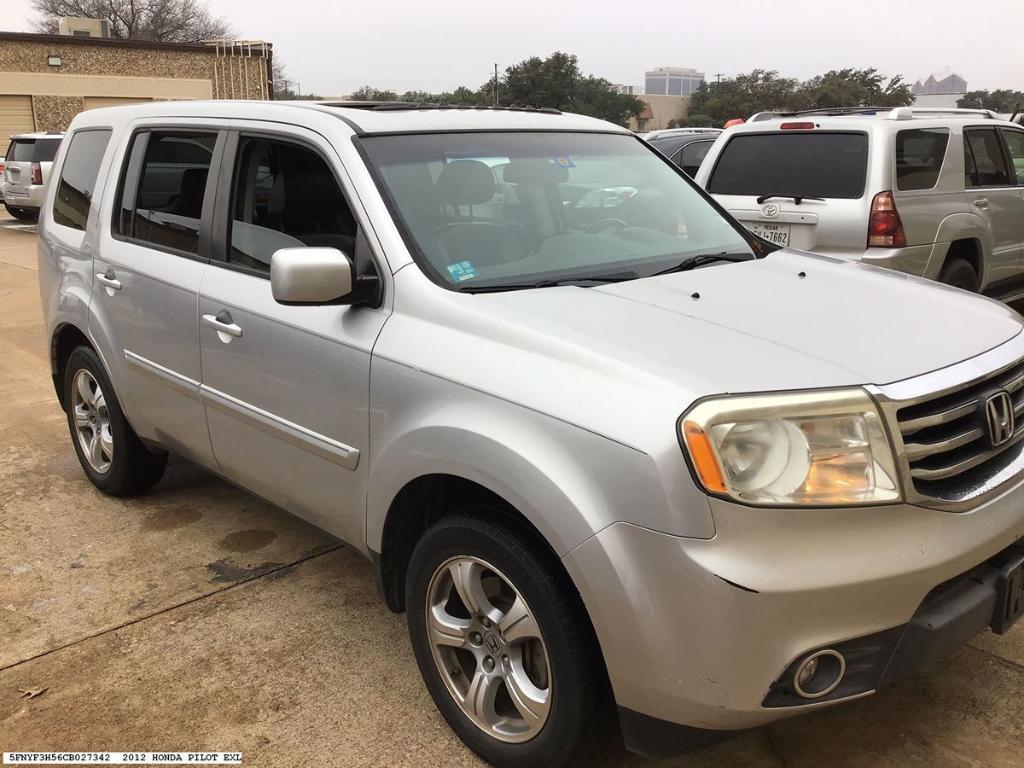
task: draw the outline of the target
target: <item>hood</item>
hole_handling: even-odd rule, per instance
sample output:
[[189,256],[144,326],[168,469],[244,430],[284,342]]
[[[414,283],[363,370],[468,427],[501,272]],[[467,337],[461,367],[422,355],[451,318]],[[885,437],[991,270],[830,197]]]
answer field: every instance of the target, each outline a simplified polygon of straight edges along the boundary
[[[673,420],[697,398],[709,395],[889,383],[929,372],[980,354],[1013,338],[1022,330],[1021,318],[1003,304],[924,280],[854,262],[784,250],[757,261],[709,266],[686,272],[595,287],[570,286],[483,294],[459,294],[454,302],[434,300],[413,314],[429,317],[429,328],[407,327],[401,347],[389,353],[420,368],[607,435],[629,434],[628,420],[646,410],[674,413]],[[406,314],[396,298],[396,315]]]
[[[849,384],[886,384],[930,372],[976,356],[1013,338],[1023,329],[1020,316],[1003,304],[927,280],[842,259],[786,250],[775,252],[764,259],[600,287],[593,292],[652,309],[650,320],[667,326],[673,345],[697,345],[710,360],[701,362],[711,379],[726,391],[747,391],[784,386],[795,388]],[[757,358],[767,363],[774,356],[781,368],[794,363],[796,370],[754,371],[744,359],[727,353],[734,344],[745,347],[760,341],[766,352]]]

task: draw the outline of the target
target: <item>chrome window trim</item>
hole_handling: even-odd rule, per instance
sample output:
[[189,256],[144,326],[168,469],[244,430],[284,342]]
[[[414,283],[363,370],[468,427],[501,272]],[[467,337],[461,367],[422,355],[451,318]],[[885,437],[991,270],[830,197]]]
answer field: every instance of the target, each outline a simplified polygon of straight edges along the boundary
[[1024,333],[1019,333],[1010,340],[975,357],[923,375],[883,385],[867,385],[865,388],[877,402],[891,439],[896,464],[906,503],[918,506],[951,512],[967,512],[1024,480],[1024,449],[1018,440],[1008,447],[992,453],[992,456],[1014,450],[1019,452],[1003,469],[997,472],[984,484],[958,500],[946,500],[919,493],[914,485],[906,446],[897,417],[899,409],[939,398],[1001,374],[1021,363],[1024,358]]

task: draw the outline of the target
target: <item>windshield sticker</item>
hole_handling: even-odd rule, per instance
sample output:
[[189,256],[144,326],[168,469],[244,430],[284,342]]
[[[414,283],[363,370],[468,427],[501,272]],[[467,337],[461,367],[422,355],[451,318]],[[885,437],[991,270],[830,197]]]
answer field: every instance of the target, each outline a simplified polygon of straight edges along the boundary
[[452,278],[457,282],[462,282],[477,276],[477,272],[471,262],[464,261],[459,263],[450,265],[447,268]]
[[551,159],[558,166],[564,168],[576,168],[575,164],[569,156],[556,156]]

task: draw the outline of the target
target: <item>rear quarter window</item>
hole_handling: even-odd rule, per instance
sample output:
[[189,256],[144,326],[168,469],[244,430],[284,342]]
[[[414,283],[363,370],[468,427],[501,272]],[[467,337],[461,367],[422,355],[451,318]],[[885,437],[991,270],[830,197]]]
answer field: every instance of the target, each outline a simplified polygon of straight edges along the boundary
[[714,194],[749,196],[774,195],[847,199],[858,199],[864,194],[867,167],[868,137],[865,133],[814,131],[777,131],[763,134],[741,134],[732,138],[722,150],[708,183],[708,191]]
[[52,216],[55,223],[75,229],[85,231],[100,166],[112,133],[110,130],[86,130],[74,133],[62,167],[59,183],[53,206]]
[[949,129],[936,128],[934,129],[917,129],[898,131],[895,141],[897,189],[901,191],[926,190],[935,187],[942,168],[950,136]]

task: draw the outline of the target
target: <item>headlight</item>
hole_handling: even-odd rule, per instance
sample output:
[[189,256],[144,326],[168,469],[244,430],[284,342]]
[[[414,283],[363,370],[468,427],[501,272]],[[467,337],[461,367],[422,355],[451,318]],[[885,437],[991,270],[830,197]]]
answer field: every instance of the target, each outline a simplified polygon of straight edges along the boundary
[[781,506],[811,506],[861,505],[894,502],[901,498],[892,450],[876,406],[866,392],[860,389],[713,398],[699,403],[680,420],[681,435],[700,480],[710,493],[728,496],[747,504]]

